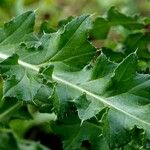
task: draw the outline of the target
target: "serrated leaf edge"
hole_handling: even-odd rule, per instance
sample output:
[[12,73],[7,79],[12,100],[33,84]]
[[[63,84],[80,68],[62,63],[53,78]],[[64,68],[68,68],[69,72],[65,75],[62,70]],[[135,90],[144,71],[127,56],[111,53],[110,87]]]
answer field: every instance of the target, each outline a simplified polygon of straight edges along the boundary
[[[56,82],[64,84],[71,87],[72,88],[77,90],[83,93],[86,93],[86,95],[93,97],[104,104],[105,106],[106,104],[106,107],[112,108],[120,112],[121,112],[126,115],[138,121],[138,122],[142,122],[141,123],[146,125],[150,127],[150,123],[146,122],[145,121],[138,118],[139,117],[134,116],[131,114],[121,109],[116,107],[116,106],[112,104],[108,101],[107,101],[103,98],[86,90],[76,85],[69,82],[58,77],[54,75],[52,75],[53,80],[57,81]],[[22,66],[26,68],[31,69],[35,71],[39,72],[39,70],[40,68],[34,65],[32,65],[28,63],[24,62],[20,60],[18,60],[18,63]],[[8,59],[6,58],[11,57],[5,54],[1,53],[0,54],[0,58],[3,59]]]

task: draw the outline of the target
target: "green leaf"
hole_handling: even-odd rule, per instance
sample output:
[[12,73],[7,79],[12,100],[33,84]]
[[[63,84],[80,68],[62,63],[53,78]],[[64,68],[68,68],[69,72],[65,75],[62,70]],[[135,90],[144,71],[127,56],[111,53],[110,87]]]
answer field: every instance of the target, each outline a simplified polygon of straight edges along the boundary
[[[130,147],[131,143],[138,145],[136,141],[135,134],[132,133],[134,129],[139,132],[145,132],[146,136],[146,141],[150,141],[150,119],[148,115],[150,112],[150,74],[137,74],[137,63],[138,59],[135,53],[131,53],[119,63],[112,62],[102,53],[99,57],[95,58],[96,48],[89,43],[87,39],[89,30],[91,29],[92,25],[91,18],[87,15],[82,15],[84,16],[77,17],[56,32],[54,33],[48,33],[39,38],[35,34],[31,33],[27,35],[21,34],[19,36],[24,37],[19,43],[15,44],[16,49],[9,52],[4,51],[0,49],[0,59],[3,60],[0,64],[0,73],[3,79],[3,100],[14,98],[21,102],[31,103],[37,106],[37,108],[46,108],[45,105],[49,108],[50,112],[56,112],[59,127],[59,121],[62,121],[62,127],[59,131],[63,134],[64,146],[65,149],[80,149],[84,141],[88,141],[92,147],[92,149],[120,149],[126,147]],[[115,13],[111,16],[123,17],[123,16],[112,8],[109,13]],[[125,17],[121,21],[125,21],[129,18],[130,30],[133,26],[132,18],[124,16]],[[139,147],[148,147],[147,144],[143,142]],[[115,26],[118,22],[113,18],[110,17],[110,20],[115,22]],[[137,139],[143,136],[139,133]],[[65,120],[66,116],[69,117],[67,121]],[[54,129],[54,133],[60,133],[55,130]],[[142,28],[137,25],[137,29]],[[11,55],[16,52],[18,54]],[[131,142],[133,138],[135,142]],[[26,30],[26,26],[21,26],[25,28]],[[136,125],[138,129],[135,128]]]
[[[1,70],[1,74],[7,76],[6,80],[4,83],[4,93],[3,97],[14,97],[18,99],[19,100],[32,101],[38,90],[40,89],[41,85],[28,73],[27,73],[26,69],[22,68],[17,62],[18,60],[18,56],[16,55],[12,55],[14,56],[10,57],[2,62],[1,62],[0,66]],[[31,88],[32,90],[29,89]]]
[[114,82],[120,83],[123,82],[128,82],[128,80],[130,80],[135,76],[136,70],[137,61],[137,57],[135,53],[133,53],[131,54],[124,59],[117,67],[114,72],[113,78]]
[[96,19],[93,24],[94,28],[93,26],[92,33],[92,37],[98,39],[106,39],[109,32],[111,26],[109,25],[109,21],[108,20],[104,18],[99,17],[97,18]]
[[126,28],[130,30],[141,29],[143,28],[143,24],[139,22],[138,17],[136,16],[131,17],[121,13],[114,7],[111,7],[108,12],[107,15],[107,19],[109,20],[110,24],[114,26],[115,25],[121,25]]
[[139,58],[149,60],[150,58],[150,53],[148,49],[148,45],[150,44],[149,40],[150,36],[149,34],[137,33],[135,34],[131,34],[128,36],[127,37],[124,42],[125,47],[125,51],[127,55],[130,53],[132,53],[135,49],[135,48],[139,49],[137,51],[137,56],[138,54]]
[[94,80],[99,78],[103,78],[105,76],[109,75],[113,70],[115,66],[115,64],[112,64],[114,63],[108,61],[107,57],[102,53],[97,59],[93,68],[92,75],[91,79],[92,78]]
[[90,106],[90,101],[88,101],[85,94],[81,96],[79,98],[75,99],[75,103],[77,107],[78,113],[79,118],[83,121],[86,120],[92,116],[94,116],[95,115],[93,111],[92,112],[88,112],[92,110],[92,109],[87,106]]
[[33,32],[33,29],[35,18],[34,12],[30,11],[29,11],[13,19],[9,22],[4,25],[4,28],[0,29],[0,49],[1,53],[3,50],[5,53],[14,54],[12,53],[16,50],[15,49],[20,42],[22,42],[25,35],[30,33]]
[[118,51],[113,50],[109,48],[103,47],[102,50],[103,54],[111,61],[116,62],[118,63],[122,61],[125,56],[125,54],[121,51],[118,52]]
[[68,150],[73,149],[71,150],[82,149],[86,149],[99,150],[103,148],[107,149],[105,150],[109,149],[108,146],[104,145],[104,143],[105,143],[101,137],[102,130],[101,119],[103,118],[107,111],[107,109],[105,109],[97,115],[97,118],[94,117],[89,120],[83,122],[81,126],[81,124],[76,115],[70,115],[57,122],[53,124],[52,125],[53,132],[54,132],[61,136],[64,140],[64,147],[63,145],[64,150]]
[[[150,44],[149,39],[150,37],[149,32],[146,31],[142,33],[143,32],[141,32],[130,34],[128,35],[124,41],[124,47],[126,56],[127,55],[133,52],[133,50],[134,52],[136,47],[137,49],[137,54],[140,60],[139,59],[138,66],[139,69],[137,70],[140,72],[146,73],[149,73],[149,67],[150,69],[149,60],[150,59],[149,44]],[[146,26],[146,24],[144,29],[145,31]]]
[[[94,54],[96,50],[87,40],[87,33],[91,26],[91,21],[89,16],[82,16],[77,18],[76,18],[65,26],[64,29],[60,29],[57,33],[51,34],[45,34],[41,39],[31,34],[25,35],[23,41],[17,46],[18,48],[17,53],[22,60],[26,60],[29,63],[35,64],[39,64],[44,63],[49,61],[54,62],[60,62],[63,57],[63,63],[72,67],[76,67],[77,66],[82,67],[90,61]],[[45,102],[49,106],[49,110],[52,102],[51,103],[49,99],[54,92],[52,85],[45,85],[44,81],[51,80],[51,75],[52,71],[47,69],[42,72],[42,78],[38,78],[40,73],[34,72],[40,69],[29,64],[19,61],[19,63],[22,63],[25,68],[18,65],[18,57],[17,55],[13,55],[13,56],[2,62],[1,63],[1,72],[6,78],[5,80],[3,97],[14,97],[18,99],[18,100],[22,100],[30,103],[34,103],[39,106],[45,108]],[[10,55],[7,55],[2,52],[1,54],[2,58],[6,58]],[[79,64],[75,63],[77,58],[80,59]],[[53,51],[48,50],[51,47],[53,47]],[[18,21],[22,21],[20,16]],[[73,51],[70,56],[70,50]],[[11,23],[15,26],[15,22]],[[83,52],[82,45],[85,50]],[[34,57],[36,59],[31,59]],[[55,98],[57,98],[54,93]],[[55,107],[55,102],[53,102]],[[77,37],[80,36],[80,39]],[[11,54],[13,51],[9,53]],[[36,57],[34,56],[36,53]],[[48,78],[45,76],[49,76]],[[41,101],[43,104],[42,106]]]
[[[73,19],[70,23],[68,23],[62,30],[62,28],[55,33],[51,34],[44,34],[39,41],[41,44],[41,46],[38,50],[31,47],[30,51],[29,49],[25,47],[18,50],[17,53],[23,61],[33,64],[40,64],[50,62],[63,62],[64,64],[72,69],[73,68],[77,70],[77,69],[82,68],[87,64],[90,62],[94,55],[96,50],[87,40],[87,33],[91,28],[91,24],[92,24],[89,16],[85,15]],[[34,57],[36,59],[31,59]],[[77,62],[76,60],[78,60],[78,64]]]
[[111,7],[108,12],[106,18],[98,17],[94,22],[94,26],[91,32],[93,37],[97,39],[106,39],[110,29],[113,26],[118,26],[118,25],[122,26],[127,29],[130,30],[138,30],[143,28],[144,27],[143,23],[139,22],[137,17],[135,16],[136,17],[131,17],[119,12],[115,7]]
[[[54,69],[50,67],[52,66],[41,69],[40,72],[35,72],[35,70],[28,69],[23,67],[18,64],[18,56],[14,54],[14,55],[5,60],[0,63],[0,72],[4,79],[2,79],[3,86],[2,89],[2,99],[0,102],[0,123],[5,124],[11,120],[15,118],[26,119],[31,119],[31,115],[28,111],[26,103],[27,104],[33,104],[37,106],[41,110],[39,111],[47,112],[51,112],[52,107],[53,109],[52,103],[50,99],[51,99],[54,92],[54,86],[52,82],[51,81],[52,77],[51,76],[53,70]],[[45,108],[48,110],[43,110]],[[22,103],[25,102],[24,104]]]
[[32,119],[32,117],[30,113],[28,111],[27,105],[23,104],[22,102],[18,102],[17,100],[12,98],[10,99],[6,98],[8,99],[2,100],[1,99],[0,106],[0,123],[3,125],[9,124],[7,123],[12,120],[17,118],[21,119],[25,119],[27,120]]
[[[109,74],[104,74],[104,76],[99,76],[95,80],[91,80],[91,74],[86,82],[84,79],[79,83],[77,82],[81,77],[75,77],[78,75],[71,76],[69,81],[69,74],[67,77],[59,76],[59,79],[55,77],[56,81],[64,87],[57,87],[61,88],[61,92],[65,90],[66,95],[62,95],[59,97],[69,100],[79,96],[83,93],[86,93],[86,99],[83,97],[78,98],[78,103],[75,101],[77,104],[77,110],[79,114],[80,119],[84,121],[93,117],[101,111],[107,105],[110,109],[108,116],[108,123],[110,127],[111,138],[110,148],[116,146],[113,144],[117,143],[117,147],[123,146],[123,142],[128,135],[127,129],[128,131],[136,125],[140,127],[145,129],[149,139],[149,125],[150,121],[148,117],[144,116],[149,112],[149,94],[150,86],[149,88],[150,76],[148,75],[139,75],[135,73],[136,67],[137,57],[135,53],[128,56],[128,57],[115,67],[114,64],[114,74],[113,71]],[[105,70],[102,65],[97,71]],[[84,70],[85,74],[88,74],[89,70]],[[119,141],[120,136],[122,136],[121,141]],[[112,70],[111,66],[108,70]],[[124,144],[128,144],[127,140]],[[106,69],[108,66],[110,65],[106,65]],[[84,77],[80,71],[82,77]],[[115,84],[115,86],[111,85]],[[113,81],[116,80],[116,82]],[[76,73],[71,73],[74,74]]]

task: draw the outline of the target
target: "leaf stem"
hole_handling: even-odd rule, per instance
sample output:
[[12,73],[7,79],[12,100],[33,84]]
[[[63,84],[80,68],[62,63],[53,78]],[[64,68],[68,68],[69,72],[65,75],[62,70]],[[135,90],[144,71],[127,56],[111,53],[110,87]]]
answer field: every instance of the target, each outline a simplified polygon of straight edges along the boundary
[[4,112],[0,114],[0,122],[4,120],[6,120],[7,116],[10,116],[8,115],[15,111],[19,108],[21,107],[22,103],[23,102],[19,102],[15,104],[15,105],[8,109]]

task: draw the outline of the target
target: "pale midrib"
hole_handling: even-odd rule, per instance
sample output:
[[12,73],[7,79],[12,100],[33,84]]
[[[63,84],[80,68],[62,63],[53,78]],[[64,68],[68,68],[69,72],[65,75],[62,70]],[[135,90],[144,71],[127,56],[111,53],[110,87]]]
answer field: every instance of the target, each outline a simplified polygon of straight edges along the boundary
[[[86,93],[86,95],[93,97],[109,107],[111,107],[116,110],[121,112],[126,115],[138,121],[139,122],[140,122],[149,126],[150,126],[150,123],[146,122],[135,116],[119,108],[112,104],[108,101],[107,101],[103,98],[101,98],[101,97],[86,90],[80,87],[65,80],[53,75],[52,77],[53,79],[54,80],[58,82],[68,86],[81,92]],[[39,67],[38,67],[34,65],[32,65],[28,63],[24,62],[20,60],[17,62],[24,67],[31,69],[38,72],[39,71]],[[0,57],[1,59],[5,59],[9,57],[10,56],[0,53]]]
[[4,112],[3,111],[0,115],[0,121],[3,121],[1,120],[6,119],[7,115],[8,115],[15,111],[19,108],[21,108],[19,107],[23,104],[20,102],[18,103],[17,103],[13,106],[8,109]]

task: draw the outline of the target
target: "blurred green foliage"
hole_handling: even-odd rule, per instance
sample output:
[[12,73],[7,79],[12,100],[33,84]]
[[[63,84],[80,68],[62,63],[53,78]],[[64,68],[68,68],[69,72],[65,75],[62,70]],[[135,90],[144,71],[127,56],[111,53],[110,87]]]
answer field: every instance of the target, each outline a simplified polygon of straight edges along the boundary
[[50,20],[49,23],[50,25],[55,26],[57,25],[58,21],[69,16],[79,15],[84,13],[88,13],[97,15],[103,15],[103,13],[107,11],[113,5],[118,7],[121,11],[126,13],[129,14],[133,14],[138,13],[146,15],[150,13],[150,8],[149,10],[150,5],[150,1],[146,0],[123,0],[125,1],[119,0],[0,0],[0,26],[6,21],[12,17],[13,16],[18,15],[28,10],[38,10],[37,12],[39,17],[38,20],[39,20],[39,24],[44,20]]

